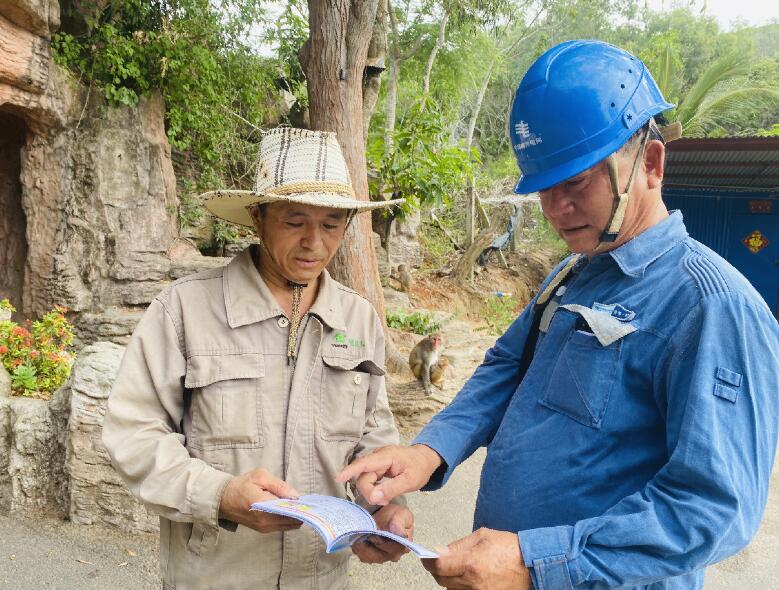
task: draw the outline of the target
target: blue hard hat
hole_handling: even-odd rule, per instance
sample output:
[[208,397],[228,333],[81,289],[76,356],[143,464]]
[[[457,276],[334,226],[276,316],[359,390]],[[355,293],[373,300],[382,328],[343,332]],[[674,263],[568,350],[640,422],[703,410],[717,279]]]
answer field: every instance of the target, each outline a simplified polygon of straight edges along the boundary
[[675,106],[665,101],[660,90],[643,63],[628,52],[604,42],[589,40],[575,40],[562,43],[546,51],[532,64],[517,88],[509,117],[509,134],[521,173],[515,192],[525,194],[548,188],[588,169],[615,152],[652,117]]

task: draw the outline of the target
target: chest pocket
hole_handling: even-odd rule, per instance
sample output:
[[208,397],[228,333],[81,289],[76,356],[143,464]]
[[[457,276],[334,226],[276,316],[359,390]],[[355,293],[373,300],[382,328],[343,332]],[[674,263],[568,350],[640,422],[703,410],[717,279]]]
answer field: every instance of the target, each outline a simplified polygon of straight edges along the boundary
[[[602,425],[619,366],[623,338],[634,331],[635,327],[628,324],[617,326],[609,316],[590,310],[580,314],[580,306],[563,306],[566,310],[557,312],[565,315],[564,323],[569,326],[570,332],[555,362],[545,391],[539,403],[584,425],[599,430]],[[593,332],[576,329],[582,327],[586,330],[588,325]]]
[[185,387],[192,390],[191,405],[192,431],[189,435],[189,445],[202,449],[235,448],[254,448],[263,446],[262,427],[261,382],[264,375],[264,357],[259,353],[219,353],[215,354],[192,355],[187,361]]
[[356,442],[361,438],[364,426],[371,375],[383,375],[384,371],[371,360],[366,358],[348,359],[324,354],[322,358],[324,366],[320,391],[320,403],[319,424],[321,436],[324,440],[338,440]]

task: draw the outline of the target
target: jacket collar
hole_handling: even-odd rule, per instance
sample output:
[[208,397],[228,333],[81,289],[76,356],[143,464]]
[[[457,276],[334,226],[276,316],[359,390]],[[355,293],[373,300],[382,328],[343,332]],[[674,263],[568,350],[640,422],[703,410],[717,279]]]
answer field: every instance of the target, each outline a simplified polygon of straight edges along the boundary
[[689,236],[679,210],[672,212],[669,216],[619,247],[607,253],[616,263],[625,275],[636,278],[642,278],[648,266]]
[[[252,252],[256,245],[250,245],[228,263],[223,274],[223,290],[228,324],[232,329],[285,314],[262,277],[254,265]],[[338,285],[325,269],[320,279],[319,291],[316,300],[308,312],[316,315],[325,323],[333,329],[345,329]]]

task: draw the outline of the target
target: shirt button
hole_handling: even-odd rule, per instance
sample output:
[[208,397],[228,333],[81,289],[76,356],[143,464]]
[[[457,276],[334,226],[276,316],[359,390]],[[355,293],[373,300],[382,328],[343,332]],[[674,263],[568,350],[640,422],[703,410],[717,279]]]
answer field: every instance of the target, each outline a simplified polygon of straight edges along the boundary
[[289,321],[285,316],[284,318],[283,316],[279,318],[277,324],[278,322],[279,327],[284,328],[288,326],[289,325]]
[[362,379],[361,376],[362,375],[355,375],[354,378],[354,383],[358,385],[360,384]]

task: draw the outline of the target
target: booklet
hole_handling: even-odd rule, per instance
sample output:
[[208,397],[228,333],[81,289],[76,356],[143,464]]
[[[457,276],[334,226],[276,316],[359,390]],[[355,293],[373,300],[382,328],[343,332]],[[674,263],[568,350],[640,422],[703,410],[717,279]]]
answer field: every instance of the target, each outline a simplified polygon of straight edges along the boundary
[[437,554],[400,536],[387,531],[379,530],[371,514],[359,505],[344,499],[316,494],[302,496],[296,500],[284,498],[252,504],[250,509],[262,511],[289,517],[299,520],[315,529],[325,541],[327,554],[349,547],[353,543],[362,540],[371,535],[376,535],[390,539],[403,545],[421,558],[438,558]]

